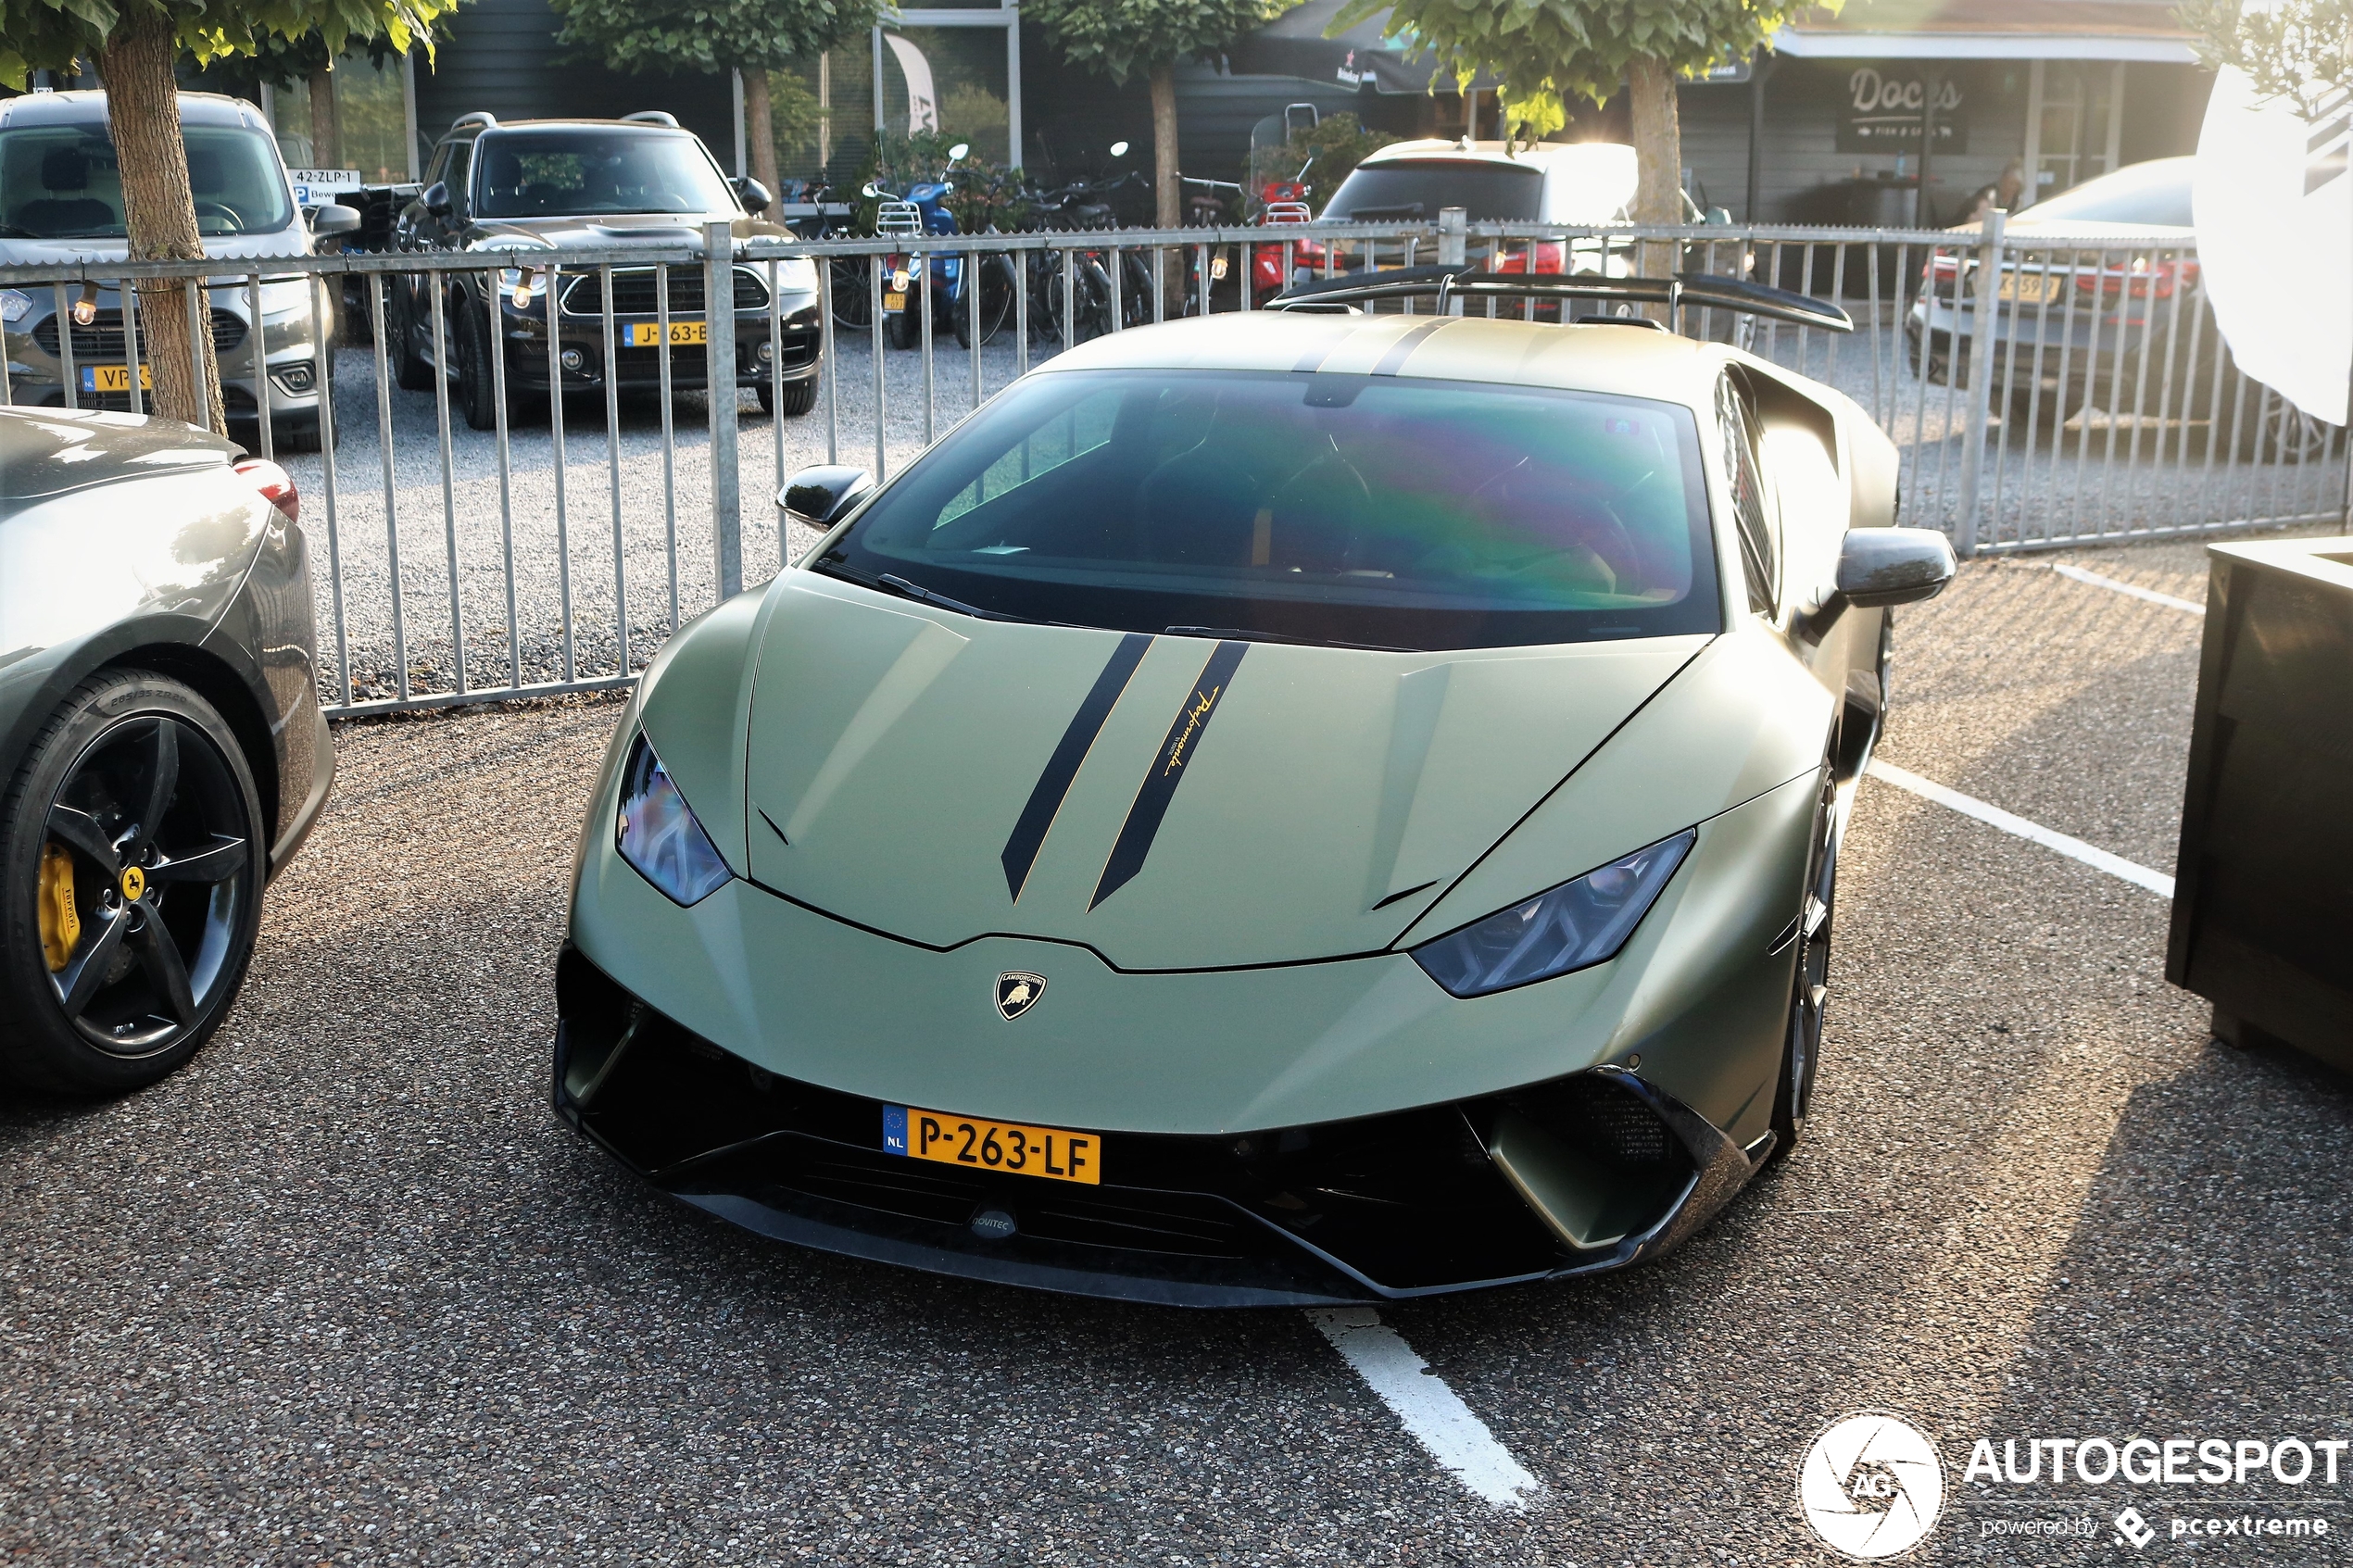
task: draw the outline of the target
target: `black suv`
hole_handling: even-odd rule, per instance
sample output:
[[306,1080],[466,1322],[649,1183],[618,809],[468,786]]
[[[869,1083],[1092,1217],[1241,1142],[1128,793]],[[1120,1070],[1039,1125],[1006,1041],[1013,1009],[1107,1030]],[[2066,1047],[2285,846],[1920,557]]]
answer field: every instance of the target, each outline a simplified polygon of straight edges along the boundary
[[[557,271],[557,360],[563,390],[599,391],[607,380],[600,276],[596,267],[563,268],[566,249],[700,245],[705,223],[728,220],[736,239],[792,239],[789,230],[760,219],[773,198],[756,181],[726,179],[702,141],[666,114],[648,112],[617,119],[499,121],[486,112],[461,117],[433,152],[422,192],[398,213],[391,238],[396,251],[544,248]],[[473,429],[491,429],[496,417],[487,273],[433,273],[395,277],[386,293],[386,333],[396,378],[405,390],[430,390],[435,370],[431,288],[437,278],[445,291],[445,332],[462,412]],[[775,264],[782,330],[772,338],[768,264],[737,265],[734,276],[737,385],[755,387],[763,410],[777,412],[776,361],[782,360],[782,412],[805,415],[814,405],[819,366],[818,279],[809,260]],[[509,397],[544,407],[550,372],[547,270],[510,268],[497,275],[498,320]],[[661,376],[656,269],[618,265],[612,271],[615,346],[610,373],[623,388],[658,388]],[[670,385],[683,391],[707,385],[702,269],[673,264],[669,270]]]

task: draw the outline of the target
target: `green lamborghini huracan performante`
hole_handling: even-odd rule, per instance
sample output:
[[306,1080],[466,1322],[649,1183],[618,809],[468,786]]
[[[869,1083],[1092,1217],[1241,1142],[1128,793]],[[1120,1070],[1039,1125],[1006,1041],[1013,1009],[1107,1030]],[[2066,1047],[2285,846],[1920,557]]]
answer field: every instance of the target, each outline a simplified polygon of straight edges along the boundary
[[1305,286],[1270,310],[1127,331],[1063,355],[1005,390],[882,488],[850,469],[805,470],[778,502],[825,537],[800,563],[683,629],[648,669],[618,729],[587,816],[560,974],[554,1102],[577,1129],[676,1198],[773,1237],[925,1270],[1078,1293],[1202,1306],[1378,1300],[1621,1267],[1674,1247],[1803,1131],[1818,1060],[1842,825],[1886,709],[1889,606],[1933,596],[1955,571],[1943,535],[1895,527],[1895,452],[1849,399],[1743,353],[1620,318],[1555,323],[1490,317],[1484,297],[1733,309],[1840,331],[1835,307],[1728,280],[1528,280],[1424,268]]

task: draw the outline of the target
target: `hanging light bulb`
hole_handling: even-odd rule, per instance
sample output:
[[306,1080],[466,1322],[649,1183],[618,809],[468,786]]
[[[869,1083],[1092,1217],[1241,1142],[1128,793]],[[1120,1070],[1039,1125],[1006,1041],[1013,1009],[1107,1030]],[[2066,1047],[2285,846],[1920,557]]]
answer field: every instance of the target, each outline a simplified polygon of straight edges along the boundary
[[96,299],[96,285],[93,282],[85,282],[81,295],[71,307],[70,314],[75,324],[84,327],[92,326],[97,315]]

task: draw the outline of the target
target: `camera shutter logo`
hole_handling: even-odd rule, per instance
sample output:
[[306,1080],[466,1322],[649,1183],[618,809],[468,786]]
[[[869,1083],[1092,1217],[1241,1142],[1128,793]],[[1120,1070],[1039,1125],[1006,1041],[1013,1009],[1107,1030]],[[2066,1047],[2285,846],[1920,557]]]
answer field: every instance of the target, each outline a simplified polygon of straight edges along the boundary
[[1943,1465],[1932,1441],[1901,1416],[1869,1411],[1833,1422],[1815,1437],[1799,1469],[1796,1490],[1799,1508],[1818,1537],[1831,1549],[1856,1561],[1882,1560],[1906,1552],[1931,1534],[1945,1500]]

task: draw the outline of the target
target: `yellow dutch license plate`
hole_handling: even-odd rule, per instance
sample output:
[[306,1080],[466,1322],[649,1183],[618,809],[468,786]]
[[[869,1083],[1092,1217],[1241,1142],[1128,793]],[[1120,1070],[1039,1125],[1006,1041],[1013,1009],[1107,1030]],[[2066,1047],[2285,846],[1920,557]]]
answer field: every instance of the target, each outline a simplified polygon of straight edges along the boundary
[[[707,324],[701,320],[671,322],[669,328],[669,343],[673,345],[697,345],[707,344]],[[661,326],[660,322],[642,322],[629,324],[628,343],[633,346],[653,346],[660,341]]]
[[2052,289],[2053,280],[2041,273],[2012,272],[2004,275],[1998,282],[1997,295],[2001,300],[2035,304],[2043,303],[2048,294],[2056,292]]
[[[129,367],[120,364],[83,366],[81,371],[82,391],[98,393],[123,393],[130,389]],[[152,392],[152,376],[149,365],[142,364],[139,368],[139,385],[142,392]]]
[[996,1171],[1090,1185],[1101,1185],[1101,1138],[1095,1134],[1000,1122],[887,1104],[884,1108],[884,1152],[976,1170]]
[[902,312],[906,307],[907,294],[902,291],[884,293],[884,307],[887,312]]

